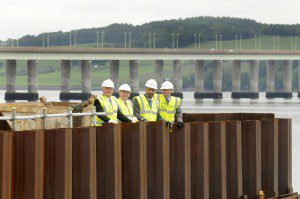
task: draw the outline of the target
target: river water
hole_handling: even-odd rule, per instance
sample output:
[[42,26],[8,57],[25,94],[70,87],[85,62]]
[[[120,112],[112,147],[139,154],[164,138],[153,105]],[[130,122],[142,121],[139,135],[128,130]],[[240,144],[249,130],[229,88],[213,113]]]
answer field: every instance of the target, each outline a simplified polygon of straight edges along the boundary
[[[300,191],[300,134],[297,132],[300,132],[300,99],[297,98],[297,93],[293,93],[294,97],[291,99],[275,99],[271,100],[264,97],[266,93],[260,93],[260,99],[246,99],[234,100],[230,98],[230,93],[223,93],[223,99],[219,100],[208,99],[202,100],[195,100],[193,97],[193,92],[184,92],[184,98],[182,107],[184,112],[193,113],[211,113],[246,112],[269,113],[275,113],[277,118],[292,118],[293,142],[292,152],[293,154],[293,185],[295,191]],[[59,91],[55,91],[41,90],[39,92],[39,96],[45,96],[48,101],[58,101],[59,97]],[[4,95],[5,91],[0,90],[0,103],[4,103]],[[93,92],[93,94],[100,94],[100,92]]]

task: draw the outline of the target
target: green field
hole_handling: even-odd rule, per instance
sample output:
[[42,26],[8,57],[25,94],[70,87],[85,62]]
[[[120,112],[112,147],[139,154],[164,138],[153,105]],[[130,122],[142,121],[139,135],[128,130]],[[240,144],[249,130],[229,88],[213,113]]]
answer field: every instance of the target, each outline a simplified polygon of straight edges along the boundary
[[[60,61],[38,61],[39,70],[43,70],[44,68],[51,67],[52,70],[50,72],[44,71],[45,72],[39,71],[38,81],[38,85],[44,87],[60,87]],[[104,79],[109,78],[109,64],[107,61],[105,64],[97,67],[92,67],[92,87],[97,88]],[[146,80],[153,77],[154,71],[154,61],[140,61],[140,85],[143,85]],[[21,60],[17,62],[17,86],[26,87],[27,83],[27,78],[26,71],[27,69],[25,60]],[[72,65],[71,72],[71,87],[80,89],[81,85],[81,78],[80,67],[77,62],[77,65]],[[120,61],[120,83],[129,82],[129,61]],[[274,46],[274,41],[272,36],[263,36],[261,39],[261,50],[273,50]],[[183,64],[184,67],[183,74],[184,77],[190,77],[194,72],[194,60],[190,61],[184,61]],[[173,73],[172,62],[170,61],[165,61],[164,66],[164,77],[172,80]],[[280,50],[291,50],[291,41],[290,37],[280,37]],[[242,41],[242,49],[254,49],[255,45],[254,39],[246,39]],[[222,49],[236,49],[236,40],[230,40],[228,41],[222,41]],[[201,49],[216,49],[216,41],[209,41],[201,43]],[[5,67],[0,67],[0,86],[3,87],[5,86]],[[86,47],[94,47],[96,44],[81,44],[77,46]],[[189,48],[194,48],[194,44],[191,44],[186,47]],[[300,46],[294,42],[293,46]],[[5,60],[0,60],[0,62],[5,63]],[[240,43],[238,40],[238,48],[240,47]],[[220,44],[218,41],[218,49],[220,48]],[[230,65],[226,63],[224,66],[226,67]],[[276,37],[276,49],[277,47],[277,39]],[[248,67],[244,67],[246,71]]]

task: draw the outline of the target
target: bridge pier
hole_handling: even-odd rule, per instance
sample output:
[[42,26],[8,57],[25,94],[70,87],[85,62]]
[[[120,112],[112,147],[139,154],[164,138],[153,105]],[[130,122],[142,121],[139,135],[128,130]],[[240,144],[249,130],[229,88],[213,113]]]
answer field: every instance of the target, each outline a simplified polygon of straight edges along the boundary
[[266,69],[267,81],[266,79],[267,86],[266,97],[269,98],[273,98],[275,92],[274,88],[275,84],[275,61],[273,60],[268,60],[267,62]]
[[204,68],[204,61],[202,60],[196,60],[195,65],[195,89],[194,98],[196,99],[200,99],[204,98],[204,95],[208,93],[204,93],[204,82],[203,78]]
[[178,97],[183,98],[182,87],[182,61],[180,60],[173,60],[173,64],[174,76],[173,81],[174,87],[174,91],[173,96],[174,96]]
[[131,94],[131,98],[132,98],[139,95],[139,61],[137,60],[131,60],[129,61],[130,77]]
[[284,87],[283,92],[276,92],[275,89],[275,61],[273,60],[269,60],[267,63],[267,90],[266,97],[269,98],[292,98],[292,61],[290,60],[286,60],[283,62],[284,72]]
[[6,88],[5,99],[7,103],[13,102],[16,100],[9,100],[7,99],[7,95],[15,93],[16,89],[16,60],[6,60]]
[[250,91],[249,95],[251,95],[251,98],[259,98],[258,81],[259,83],[259,61],[257,60],[251,60],[250,63],[250,70],[249,68],[250,76]]
[[164,61],[162,60],[155,60],[155,78],[158,84],[159,89],[162,84],[163,82],[163,73]]
[[214,87],[214,91],[213,95],[214,94],[213,98],[217,99],[221,99],[222,97],[222,71],[223,61],[221,60],[215,60],[213,61],[214,67],[214,78],[213,83]]
[[86,100],[89,99],[84,97],[89,97],[91,93],[91,61],[89,60],[81,60],[81,69],[82,87],[82,100]]
[[70,101],[69,100],[69,96],[68,98],[70,91],[70,73],[71,61],[69,60],[61,60],[61,87],[60,100],[66,102]]
[[28,60],[27,63],[27,72],[28,76],[27,80],[28,84],[28,92],[29,96],[28,97],[28,101],[37,101],[38,99],[37,87],[38,81],[37,77],[38,75],[37,60]]
[[284,96],[282,97],[287,98],[292,98],[292,60],[285,60],[284,63],[284,94],[283,92]]
[[119,82],[119,60],[111,60],[110,63],[110,79],[114,82],[115,88],[114,94],[115,96],[119,96],[118,92]]

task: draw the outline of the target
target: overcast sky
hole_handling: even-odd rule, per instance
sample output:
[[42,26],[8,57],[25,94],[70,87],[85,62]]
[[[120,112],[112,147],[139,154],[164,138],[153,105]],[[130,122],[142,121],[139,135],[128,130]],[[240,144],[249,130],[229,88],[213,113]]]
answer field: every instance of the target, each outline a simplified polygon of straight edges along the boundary
[[157,20],[182,18],[198,16],[224,16],[250,18],[260,22],[290,24],[300,23],[300,0],[0,0],[0,41],[11,37],[16,38],[26,34],[38,34],[43,32],[56,31],[60,30],[65,31],[76,29],[107,26],[112,23],[130,23],[135,25]]

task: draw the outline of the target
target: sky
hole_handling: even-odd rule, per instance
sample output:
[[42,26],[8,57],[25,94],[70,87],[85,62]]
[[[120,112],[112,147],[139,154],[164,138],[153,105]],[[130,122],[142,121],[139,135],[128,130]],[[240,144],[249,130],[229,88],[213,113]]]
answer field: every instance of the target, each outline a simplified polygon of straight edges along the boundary
[[254,19],[259,22],[268,23],[293,24],[300,23],[300,14],[299,10],[300,4],[300,0],[0,0],[0,40],[5,40],[9,38],[18,38],[24,35],[35,35],[44,32],[67,31],[84,28],[89,28],[106,26],[113,23],[128,23],[136,25],[158,20],[173,19],[201,16],[211,16],[220,17],[225,16]]

